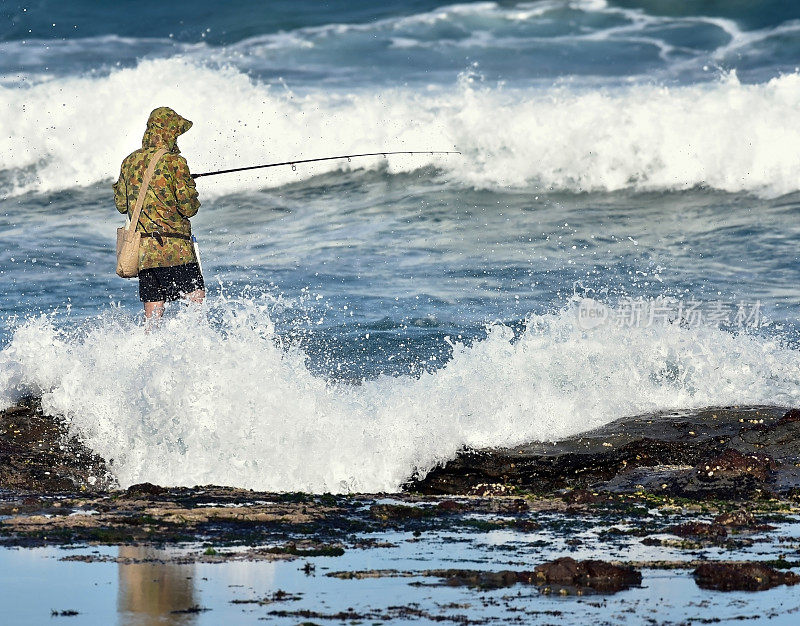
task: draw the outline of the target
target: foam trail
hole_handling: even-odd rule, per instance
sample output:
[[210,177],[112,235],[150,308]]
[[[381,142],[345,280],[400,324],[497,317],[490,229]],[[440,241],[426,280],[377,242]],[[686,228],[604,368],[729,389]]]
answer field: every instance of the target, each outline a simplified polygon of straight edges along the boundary
[[310,374],[300,349],[280,347],[265,305],[248,300],[211,303],[212,315],[223,321],[212,327],[200,313],[185,310],[165,323],[165,330],[147,335],[127,322],[108,318],[80,331],[81,339],[58,331],[48,317],[33,319],[17,329],[11,342],[0,353],[0,407],[27,393],[41,394],[45,412],[70,418],[73,428],[96,453],[113,462],[112,467],[122,487],[144,480],[167,485],[223,484],[264,490],[349,491],[394,491],[416,470],[424,472],[466,446],[497,446],[557,438],[585,431],[622,416],[659,410],[742,403],[795,404],[800,398],[800,354],[773,341],[711,328],[619,328],[609,325],[581,332],[572,307],[557,314],[531,317],[523,334],[514,342],[510,328],[493,326],[485,340],[468,347],[456,345],[452,359],[441,369],[418,378],[385,376],[356,386],[332,384]]
[[[800,173],[800,74],[786,75],[763,84],[742,85],[732,73],[718,83],[674,88],[642,85],[613,90],[578,90],[566,88],[515,90],[477,87],[471,76],[464,76],[457,87],[433,87],[425,93],[409,89],[367,90],[351,93],[312,91],[301,94],[259,83],[233,68],[214,69],[179,58],[143,61],[137,67],[116,71],[107,76],[60,78],[28,88],[0,88],[0,192],[10,196],[28,191],[47,192],[112,180],[123,157],[138,145],[148,112],[157,105],[169,104],[197,124],[180,142],[195,172],[280,160],[371,150],[461,149],[464,157],[392,157],[388,163],[389,172],[405,171],[430,164],[443,168],[450,180],[480,187],[536,185],[570,190],[683,189],[703,184],[722,190],[775,195],[796,190]],[[384,158],[352,162],[333,162],[216,178],[197,181],[204,196],[281,185],[340,168],[385,168]]]

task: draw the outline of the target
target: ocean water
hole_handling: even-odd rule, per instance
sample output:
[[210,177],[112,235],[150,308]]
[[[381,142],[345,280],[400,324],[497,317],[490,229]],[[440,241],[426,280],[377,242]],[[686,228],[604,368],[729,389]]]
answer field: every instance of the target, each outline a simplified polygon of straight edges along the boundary
[[[545,0],[534,2],[354,2],[194,3],[192,10],[165,3],[140,3],[134,13],[122,6],[44,1],[0,7],[0,407],[27,394],[41,395],[47,412],[68,418],[87,444],[109,461],[122,487],[144,480],[168,485],[220,484],[276,490],[391,491],[466,447],[509,445],[579,433],[625,415],[712,405],[759,403],[792,405],[800,401],[800,267],[798,263],[800,182],[800,8],[785,2]],[[406,150],[459,150],[461,155],[392,156],[333,161],[198,179],[202,207],[192,222],[201,247],[209,298],[201,310],[172,305],[160,330],[144,333],[135,282],[114,275],[114,229],[121,224],[109,191],[123,157],[138,146],[150,109],[169,105],[195,124],[178,142],[193,172],[349,153]]]

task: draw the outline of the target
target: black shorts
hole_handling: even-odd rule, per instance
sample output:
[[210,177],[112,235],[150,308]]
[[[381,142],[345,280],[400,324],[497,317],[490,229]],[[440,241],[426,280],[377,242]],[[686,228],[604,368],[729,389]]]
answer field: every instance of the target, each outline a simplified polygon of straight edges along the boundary
[[198,263],[190,263],[183,265],[168,267],[159,267],[140,270],[139,275],[139,299],[144,302],[175,301],[194,291],[204,289],[204,281]]

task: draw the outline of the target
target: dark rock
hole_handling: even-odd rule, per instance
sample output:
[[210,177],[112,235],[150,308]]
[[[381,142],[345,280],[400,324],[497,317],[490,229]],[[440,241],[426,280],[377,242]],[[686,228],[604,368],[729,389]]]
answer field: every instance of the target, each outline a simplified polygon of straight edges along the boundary
[[596,560],[576,561],[568,556],[537,566],[534,571],[516,571],[510,570],[494,571],[453,569],[424,571],[423,575],[440,577],[447,585],[489,589],[508,587],[517,584],[534,584],[538,586],[555,586],[562,590],[589,590],[604,593],[611,593],[641,584],[642,576],[635,568],[614,565],[603,561]]
[[70,434],[68,424],[62,419],[44,415],[39,400],[35,398],[28,398],[0,413],[0,485],[3,489],[21,492],[53,493],[102,492],[115,486],[115,480],[108,470],[104,460],[87,449],[77,438]]
[[775,527],[768,524],[759,524],[755,518],[749,511],[742,510],[719,514],[713,521],[714,524],[726,526],[735,529],[741,530],[760,531],[773,530]]
[[663,546],[668,544],[663,539],[656,537],[646,537],[640,542],[644,545],[649,546]]
[[642,577],[640,572],[631,567],[616,565],[598,560],[577,561],[569,557],[562,557],[554,561],[539,565],[534,569],[537,585],[555,585],[580,588],[586,587],[599,592],[615,592],[641,584]]
[[503,496],[508,495],[513,492],[514,488],[501,482],[485,483],[480,482],[476,484],[472,484],[466,492],[470,495],[482,497]]
[[698,464],[690,471],[676,478],[668,489],[674,495],[696,499],[707,498],[720,498],[732,500],[752,497],[770,493],[769,481],[773,476],[773,472],[777,465],[771,457],[761,454],[744,454],[734,449],[726,449],[720,454]]
[[513,527],[515,529],[524,532],[532,532],[540,530],[542,526],[538,523],[534,521],[525,519],[515,520]]
[[725,539],[728,533],[726,527],[718,523],[691,522],[672,526],[665,529],[670,533],[680,537],[707,537],[713,539]]
[[[580,436],[553,443],[535,442],[508,449],[463,450],[454,460],[405,485],[405,489],[428,494],[498,494],[517,489],[548,495],[568,489],[577,490],[564,496],[567,502],[579,504],[592,503],[587,493],[629,493],[643,490],[698,499],[709,498],[749,498],[775,490],[787,492],[800,484],[800,470],[796,471],[794,458],[800,463],[800,423],[792,412],[780,407],[729,407],[689,412],[657,414],[625,418]],[[694,473],[685,471],[687,466],[696,468]],[[710,476],[711,465],[718,466]]]
[[722,513],[714,518],[714,523],[734,527],[743,527],[755,525],[755,517],[750,513],[743,510],[738,511]]
[[[533,584],[539,586],[557,586],[559,591],[580,593],[585,590],[607,593],[615,592],[641,583],[642,577],[638,571],[630,567],[619,566],[597,560],[577,561],[567,556],[552,562],[539,565],[532,571],[501,570],[497,571],[458,569],[448,569],[426,570],[419,573],[424,576],[439,577],[446,585],[488,589],[494,589],[512,586],[518,584]],[[359,573],[337,573],[329,575],[340,577],[372,577],[370,571]],[[390,571],[388,575],[396,576],[413,574]],[[376,572],[386,576],[388,572]],[[541,590],[550,593],[551,588]]]
[[704,563],[694,570],[693,574],[698,586],[704,589],[710,589],[722,591],[755,591],[769,589],[783,584],[794,585],[800,582],[800,576],[792,572],[783,572],[759,563],[718,563]]
[[143,483],[135,484],[129,487],[125,492],[127,496],[146,495],[150,496],[155,495],[160,495],[168,491],[166,488],[147,482]]
[[429,517],[435,512],[431,509],[412,506],[388,504],[377,504],[370,507],[370,513],[372,517],[384,521],[399,521]]
[[800,409],[789,409],[783,416],[776,424],[776,426],[782,426],[787,424],[791,422],[800,422]]
[[443,500],[437,504],[437,508],[439,512],[446,513],[458,513],[463,511],[467,508],[455,500]]
[[736,437],[731,438],[730,444],[737,449],[745,453],[759,453],[766,454],[780,461],[787,463],[794,463],[800,461],[800,410],[792,409],[784,414],[780,419],[774,422],[767,421],[748,427],[742,428]]
[[608,481],[594,485],[595,490],[606,495],[617,494],[630,494],[640,492],[646,492],[654,494],[666,494],[676,478],[685,475],[686,466],[668,465],[660,465],[658,466],[640,467],[627,470],[620,473]]
[[727,449],[720,455],[696,467],[695,471],[699,476],[711,478],[716,477],[739,477],[747,475],[753,476],[760,481],[766,481],[776,466],[775,462],[771,457],[761,454],[746,455],[734,449]]
[[497,572],[478,570],[449,569],[445,570],[429,570],[423,573],[429,576],[435,576],[443,579],[446,584],[452,586],[464,586],[483,589],[494,589],[512,586],[518,583],[531,584],[535,581],[535,572],[525,571],[502,570]]
[[425,478],[405,485],[409,490],[432,494],[461,493],[477,494],[476,489],[483,489],[478,495],[498,495],[497,490],[488,493],[484,487],[498,484],[529,489],[537,493],[549,493],[570,487],[584,488],[599,481],[605,481],[633,467],[669,464],[693,464],[719,449],[718,443],[665,442],[647,438],[624,444],[621,448],[588,453],[568,452],[557,454],[531,455],[510,450],[480,451],[466,451],[443,467],[433,469]]
[[569,504],[596,504],[596,503],[608,501],[609,497],[608,494],[595,492],[585,489],[570,489],[562,495],[562,499]]
[[192,606],[184,609],[173,610],[169,613],[176,614],[195,614],[210,611],[211,609],[197,605]]
[[502,498],[489,500],[485,505],[479,508],[484,512],[501,514],[514,515],[527,512],[530,509],[528,504],[523,498]]

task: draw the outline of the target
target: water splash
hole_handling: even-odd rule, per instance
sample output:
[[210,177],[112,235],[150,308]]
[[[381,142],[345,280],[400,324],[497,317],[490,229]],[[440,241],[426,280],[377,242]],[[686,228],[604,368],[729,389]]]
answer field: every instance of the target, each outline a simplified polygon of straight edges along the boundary
[[124,317],[110,316],[73,331],[60,330],[49,317],[38,317],[20,325],[0,355],[0,405],[8,405],[23,394],[41,395],[45,412],[66,417],[90,448],[108,460],[122,487],[145,480],[166,485],[224,484],[263,490],[348,491],[395,491],[408,477],[453,457],[460,448],[513,445],[532,440],[549,440],[589,430],[622,416],[660,410],[734,404],[791,404],[800,400],[800,353],[771,340],[708,327],[682,328],[678,324],[647,328],[623,328],[607,325],[587,330],[579,328],[574,305],[555,314],[531,316],[520,336],[501,324],[489,327],[487,339],[468,346],[453,342],[453,358],[439,369],[416,376],[383,376],[354,385],[331,382],[310,373],[304,352],[279,340],[269,316],[269,307],[255,300],[209,302],[205,310],[185,310],[166,321],[161,331],[148,334]]

